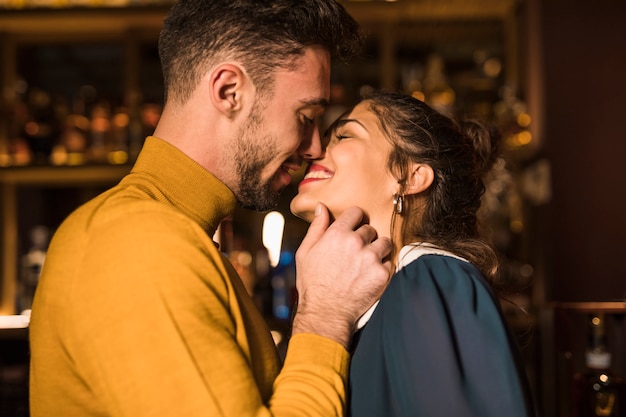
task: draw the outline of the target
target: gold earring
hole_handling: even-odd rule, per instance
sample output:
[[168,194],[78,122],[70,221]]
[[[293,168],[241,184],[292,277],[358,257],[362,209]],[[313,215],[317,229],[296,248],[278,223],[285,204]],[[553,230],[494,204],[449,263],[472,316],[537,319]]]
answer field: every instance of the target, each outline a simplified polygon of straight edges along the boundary
[[403,197],[401,194],[395,193],[393,195],[393,199],[394,209],[397,214],[402,214],[403,210]]

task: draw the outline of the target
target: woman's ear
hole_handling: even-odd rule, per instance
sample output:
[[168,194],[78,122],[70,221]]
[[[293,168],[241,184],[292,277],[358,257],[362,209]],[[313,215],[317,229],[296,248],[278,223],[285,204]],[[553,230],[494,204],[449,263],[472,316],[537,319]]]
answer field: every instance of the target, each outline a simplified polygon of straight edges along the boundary
[[424,191],[430,187],[434,179],[434,171],[429,165],[413,163],[410,167],[410,173],[403,191],[405,195],[416,194]]
[[246,79],[246,75],[240,67],[234,64],[228,63],[224,63],[213,69],[209,76],[210,90],[210,98],[215,108],[230,117],[241,109],[243,105],[243,87]]

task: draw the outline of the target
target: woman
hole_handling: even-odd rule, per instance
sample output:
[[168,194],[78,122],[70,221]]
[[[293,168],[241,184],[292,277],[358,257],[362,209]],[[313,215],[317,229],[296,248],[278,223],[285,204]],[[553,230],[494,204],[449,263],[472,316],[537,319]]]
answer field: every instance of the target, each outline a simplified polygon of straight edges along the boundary
[[352,417],[375,416],[478,417],[527,416],[533,413],[525,377],[514,340],[508,331],[489,283],[496,278],[498,271],[497,257],[491,247],[479,238],[477,212],[484,189],[482,178],[497,158],[497,138],[479,123],[471,122],[460,125],[416,99],[402,94],[378,92],[369,96],[337,120],[329,130],[329,143],[322,158],[312,162],[290,207],[293,213],[310,222],[318,202],[324,203],[335,217],[352,205],[362,206],[379,235],[391,237],[394,243],[393,259],[396,271],[379,302],[361,319],[354,343],[350,374],[350,413]]

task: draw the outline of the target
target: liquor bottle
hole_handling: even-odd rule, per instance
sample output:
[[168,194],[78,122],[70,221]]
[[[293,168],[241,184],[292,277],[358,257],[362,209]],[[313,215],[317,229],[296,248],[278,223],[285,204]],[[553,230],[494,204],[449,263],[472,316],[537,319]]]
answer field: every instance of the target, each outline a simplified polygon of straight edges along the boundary
[[86,163],[87,159],[88,133],[90,129],[90,121],[85,115],[85,98],[79,93],[73,100],[71,109],[70,109],[62,115],[63,125],[63,129],[60,134],[59,142],[53,150],[51,157],[51,161],[53,165],[80,165]]
[[108,151],[108,155],[107,159],[110,164],[125,164],[128,160],[129,118],[128,108],[123,107],[118,107],[111,120],[111,125],[112,141]]
[[35,292],[46,256],[50,233],[49,228],[45,226],[40,225],[35,227],[30,231],[31,246],[27,252],[22,258],[22,265],[20,279],[21,288],[18,309],[22,314],[26,314],[31,308]]
[[98,102],[93,107],[91,111],[91,140],[89,152],[91,161],[95,163],[102,163],[107,162],[108,149],[107,149],[110,144],[111,124],[111,113],[108,103],[104,102]]
[[585,355],[585,364],[586,368],[584,372],[576,374],[574,378],[574,393],[575,403],[573,412],[575,417],[622,417],[626,415],[626,405],[625,400],[626,386],[622,377],[617,375],[611,367],[611,354],[607,349],[606,326],[604,314],[595,314],[590,316],[588,326],[589,330],[588,345]]
[[28,92],[27,101],[27,108],[28,112],[27,119],[22,129],[21,135],[25,138],[32,154],[32,163],[40,165],[47,165],[55,142],[59,132],[59,125],[55,113],[55,104],[51,95],[46,91],[34,88]]

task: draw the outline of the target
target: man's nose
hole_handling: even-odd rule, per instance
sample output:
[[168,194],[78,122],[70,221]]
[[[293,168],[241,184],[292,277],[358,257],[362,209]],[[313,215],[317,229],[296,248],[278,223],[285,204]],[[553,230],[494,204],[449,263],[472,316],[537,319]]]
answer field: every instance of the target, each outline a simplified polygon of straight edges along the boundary
[[311,160],[320,158],[323,152],[320,132],[318,124],[316,123],[312,130],[311,135],[303,140],[298,150],[299,155],[303,157],[304,159]]

